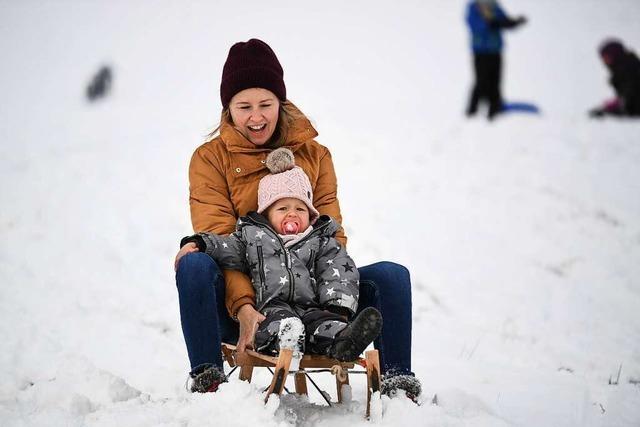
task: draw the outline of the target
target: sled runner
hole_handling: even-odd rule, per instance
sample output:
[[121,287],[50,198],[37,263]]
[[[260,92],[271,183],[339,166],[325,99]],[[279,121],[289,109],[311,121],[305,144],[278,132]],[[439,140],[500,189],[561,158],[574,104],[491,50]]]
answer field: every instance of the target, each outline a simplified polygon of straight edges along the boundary
[[[282,349],[277,356],[266,355],[250,350],[240,353],[236,351],[235,345],[222,343],[223,358],[233,369],[240,368],[239,379],[251,382],[253,367],[261,367],[274,368],[272,380],[265,397],[266,404],[271,394],[281,394],[285,388],[286,378],[293,373],[296,393],[307,395],[307,377],[331,407],[331,403],[310,377],[309,373],[330,372],[336,377],[337,399],[339,404],[343,401],[342,386],[349,384],[349,373],[362,373],[367,375],[367,394],[366,417],[369,418],[371,410],[371,401],[375,393],[380,391],[380,368],[378,350],[365,351],[365,358],[359,358],[352,362],[342,362],[322,355],[305,355],[301,358],[298,370],[294,372],[289,372],[292,358],[292,349]],[[354,370],[356,364],[367,370]],[[380,398],[379,393],[376,398]]]

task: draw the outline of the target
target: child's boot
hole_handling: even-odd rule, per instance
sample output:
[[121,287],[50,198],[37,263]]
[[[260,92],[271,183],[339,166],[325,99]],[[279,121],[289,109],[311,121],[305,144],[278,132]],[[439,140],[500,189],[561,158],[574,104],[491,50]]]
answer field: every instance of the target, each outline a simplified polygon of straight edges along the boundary
[[380,334],[382,326],[382,318],[380,312],[372,307],[367,307],[358,314],[354,320],[350,323],[338,334],[329,350],[329,355],[334,358],[340,361],[352,361],[362,354],[368,345]]

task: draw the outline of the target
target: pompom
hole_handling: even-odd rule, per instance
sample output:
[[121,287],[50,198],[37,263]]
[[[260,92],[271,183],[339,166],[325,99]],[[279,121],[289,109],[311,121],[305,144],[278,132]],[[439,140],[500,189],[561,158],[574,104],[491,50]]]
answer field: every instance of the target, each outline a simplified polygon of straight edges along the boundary
[[294,156],[292,152],[286,148],[282,147],[272,151],[267,157],[265,162],[267,167],[271,172],[272,174],[276,174],[281,173],[294,168],[295,164]]

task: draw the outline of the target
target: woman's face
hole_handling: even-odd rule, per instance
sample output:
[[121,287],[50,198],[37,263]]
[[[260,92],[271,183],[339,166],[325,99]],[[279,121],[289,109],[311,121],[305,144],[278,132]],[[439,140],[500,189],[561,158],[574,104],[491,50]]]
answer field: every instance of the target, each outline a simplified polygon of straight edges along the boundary
[[235,127],[244,137],[254,144],[259,146],[268,142],[272,136],[277,126],[279,113],[279,101],[275,95],[269,90],[261,88],[250,88],[237,93],[230,101],[229,108],[232,120]]

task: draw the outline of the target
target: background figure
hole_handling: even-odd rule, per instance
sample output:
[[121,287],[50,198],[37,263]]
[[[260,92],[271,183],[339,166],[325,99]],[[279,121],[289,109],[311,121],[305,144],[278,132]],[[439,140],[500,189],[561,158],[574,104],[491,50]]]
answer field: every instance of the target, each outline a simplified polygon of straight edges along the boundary
[[86,93],[87,99],[91,102],[96,100],[107,95],[111,87],[112,81],[112,72],[110,67],[106,66],[102,66],[98,71],[93,77],[90,83],[87,87]]
[[491,119],[502,110],[502,99],[500,91],[502,60],[501,54],[503,45],[501,30],[507,28],[514,28],[526,22],[526,18],[522,16],[513,19],[507,16],[495,0],[473,0],[468,4],[466,18],[471,33],[474,62],[475,81],[466,112],[469,117],[477,112],[479,101],[486,100],[489,104],[488,118]]
[[611,115],[626,116],[640,116],[640,61],[634,52],[627,50],[620,40],[610,39],[604,41],[599,48],[599,53],[603,62],[610,72],[609,82],[615,91],[616,97],[593,109],[589,112],[592,117],[601,117],[607,114]]

